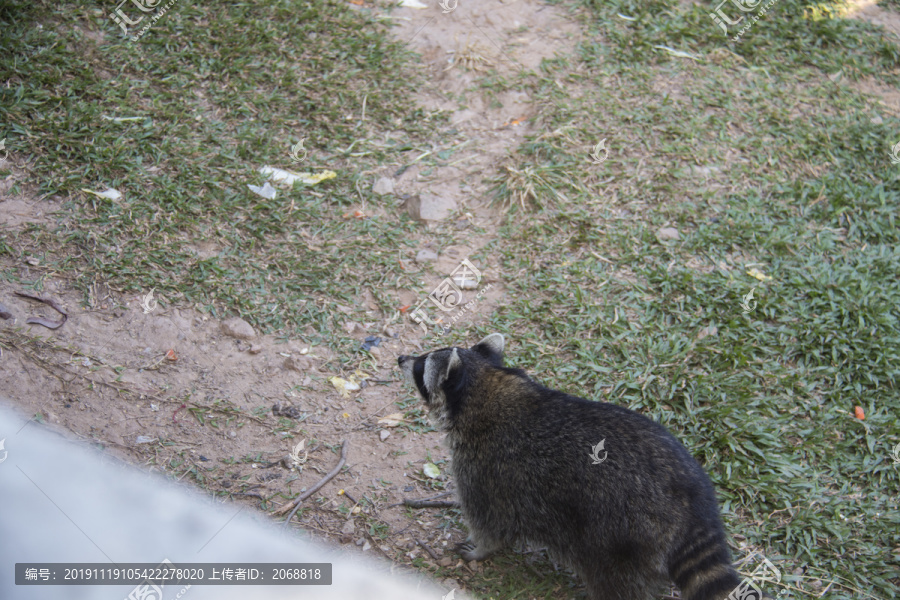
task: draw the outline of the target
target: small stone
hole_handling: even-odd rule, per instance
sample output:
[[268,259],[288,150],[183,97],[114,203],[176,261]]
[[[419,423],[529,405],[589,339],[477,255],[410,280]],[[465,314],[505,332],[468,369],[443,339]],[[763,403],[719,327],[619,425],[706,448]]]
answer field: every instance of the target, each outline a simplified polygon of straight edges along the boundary
[[446,556],[439,560],[438,564],[443,567],[448,567],[452,566],[454,560],[450,557]]
[[367,539],[364,543],[362,549],[364,553],[372,548],[372,546],[368,540]]
[[256,333],[251,325],[242,319],[238,318],[231,318],[221,323],[221,329],[224,334],[228,336],[243,340],[250,340],[256,338]]
[[232,430],[231,430],[229,431],[228,432],[228,437],[229,437],[233,439],[237,437],[237,435],[236,431]]
[[418,252],[415,259],[416,263],[422,263],[428,261],[437,261],[438,257],[437,253],[427,249],[423,249]]
[[427,221],[431,220],[436,221],[446,219],[457,207],[456,203],[453,199],[440,197],[426,192],[421,193],[410,197],[406,202],[406,208],[411,217],[420,221]]
[[249,349],[249,353],[254,355],[258,354],[262,351],[263,347],[259,344],[251,344],[250,348]]
[[665,228],[661,228],[658,232],[657,236],[659,240],[676,240],[680,239],[680,235],[677,229],[669,227]]
[[300,372],[304,372],[308,370],[312,367],[312,363],[311,359],[305,356],[292,356],[285,359],[283,365],[284,369]]
[[135,441],[136,444],[145,444],[154,442],[158,439],[153,437],[147,436],[137,436],[136,440]]
[[353,519],[346,521],[341,530],[341,534],[347,534],[349,535],[355,533],[355,524]]
[[392,178],[388,177],[382,177],[375,183],[373,187],[373,191],[375,194],[382,195],[390,194],[394,193],[394,182]]
[[390,437],[391,433],[387,430],[381,430],[379,434],[380,439],[383,443],[388,437]]

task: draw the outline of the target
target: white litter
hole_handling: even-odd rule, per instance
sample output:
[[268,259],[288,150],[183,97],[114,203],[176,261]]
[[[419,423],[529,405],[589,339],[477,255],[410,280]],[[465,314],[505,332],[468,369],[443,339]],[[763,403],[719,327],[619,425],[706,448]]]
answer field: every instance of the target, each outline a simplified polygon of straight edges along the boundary
[[275,199],[277,191],[275,189],[269,182],[265,182],[265,184],[261,187],[250,184],[248,184],[248,188],[253,192],[262,197],[270,200]]

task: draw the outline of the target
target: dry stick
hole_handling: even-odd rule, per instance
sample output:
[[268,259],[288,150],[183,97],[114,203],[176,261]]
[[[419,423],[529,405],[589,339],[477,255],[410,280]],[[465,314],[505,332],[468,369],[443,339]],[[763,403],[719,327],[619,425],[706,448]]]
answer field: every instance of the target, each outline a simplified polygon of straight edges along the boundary
[[416,543],[426,551],[433,560],[438,561],[440,560],[438,556],[434,553],[435,552],[431,549],[419,539],[415,538]]
[[274,512],[275,516],[279,516],[293,508],[288,517],[284,522],[283,528],[289,523],[298,509],[301,503],[310,497],[322,487],[337,474],[346,462],[347,441],[345,439],[342,444],[340,459],[335,468],[310,489],[295,500]]
[[460,506],[458,502],[454,501],[434,501],[432,502],[420,500],[404,500],[403,505],[412,508],[457,508]]
[[448,491],[430,497],[414,500],[407,499],[402,502],[389,505],[388,508],[391,508],[395,506],[404,505],[416,508],[418,507],[414,505],[416,503],[433,501],[450,495],[454,492]]

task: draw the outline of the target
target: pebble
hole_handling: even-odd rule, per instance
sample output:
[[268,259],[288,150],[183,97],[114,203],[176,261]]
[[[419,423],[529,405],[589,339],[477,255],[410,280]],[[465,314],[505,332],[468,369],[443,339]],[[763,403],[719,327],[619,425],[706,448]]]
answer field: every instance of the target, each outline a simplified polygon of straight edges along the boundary
[[669,227],[665,228],[661,228],[658,232],[657,237],[661,240],[676,240],[680,239],[680,235],[677,229]]
[[222,322],[221,327],[222,332],[226,335],[237,339],[248,340],[254,339],[256,337],[256,333],[252,326],[241,318],[232,318]]
[[381,430],[379,434],[380,439],[383,443],[391,434],[390,431],[386,430]]
[[438,254],[430,250],[426,249],[421,249],[417,254],[415,260],[418,263],[429,261],[436,261],[438,258]]
[[394,193],[394,182],[392,178],[388,177],[382,177],[375,183],[373,187],[373,191],[375,194],[382,195],[390,194]]

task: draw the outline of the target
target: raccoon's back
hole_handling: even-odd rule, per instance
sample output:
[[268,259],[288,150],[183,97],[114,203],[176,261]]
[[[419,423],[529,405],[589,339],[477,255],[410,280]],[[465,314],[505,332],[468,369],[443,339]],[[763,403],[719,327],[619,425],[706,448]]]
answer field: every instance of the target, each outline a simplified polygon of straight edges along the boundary
[[[661,546],[672,546],[676,539],[697,527],[697,516],[718,524],[718,510],[712,485],[699,465],[672,435],[658,424],[628,409],[575,397],[534,385],[516,394],[493,400],[493,414],[478,414],[479,426],[457,433],[453,455],[453,468],[462,503],[481,510],[485,523],[501,523],[520,537],[536,537],[549,545],[592,546],[602,545],[608,550],[647,546],[640,549],[658,553]],[[503,510],[516,517],[507,519]]]

